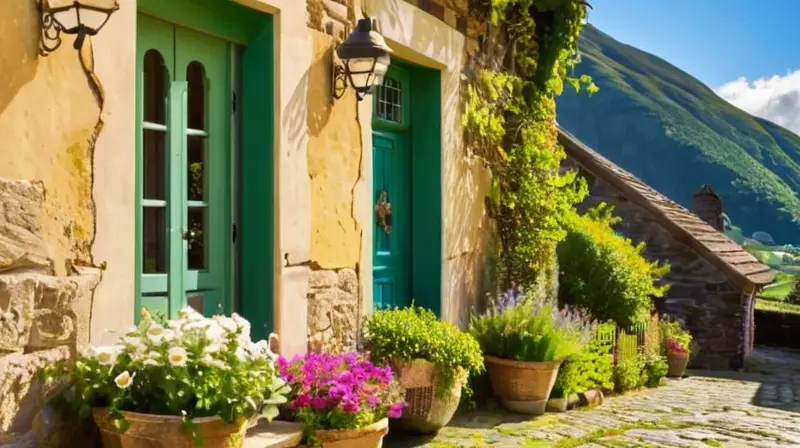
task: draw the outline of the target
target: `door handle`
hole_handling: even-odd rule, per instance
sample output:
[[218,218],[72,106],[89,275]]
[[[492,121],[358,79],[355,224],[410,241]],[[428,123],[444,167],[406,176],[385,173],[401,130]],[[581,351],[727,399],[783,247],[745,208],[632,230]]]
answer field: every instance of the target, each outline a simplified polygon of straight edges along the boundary
[[391,233],[392,227],[392,211],[391,204],[388,200],[388,195],[386,191],[381,191],[375,207],[375,215],[376,223],[387,235]]

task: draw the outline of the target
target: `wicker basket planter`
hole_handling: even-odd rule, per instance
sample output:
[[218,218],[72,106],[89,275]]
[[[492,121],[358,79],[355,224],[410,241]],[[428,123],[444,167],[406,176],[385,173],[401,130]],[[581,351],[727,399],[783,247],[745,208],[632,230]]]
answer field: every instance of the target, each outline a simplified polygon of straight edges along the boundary
[[685,374],[685,373],[689,359],[689,354],[686,352],[679,353],[675,352],[669,352],[667,357],[668,365],[668,371],[667,376],[673,378],[682,378]]
[[[107,408],[96,408],[93,412],[95,421],[100,431],[103,448],[195,448],[195,440],[192,434],[184,430],[182,426],[182,418],[178,416],[157,415],[128,412],[123,412],[129,425],[128,429],[123,433],[116,430]],[[205,448],[242,448],[248,424],[247,419],[243,419],[235,424],[230,424],[218,417],[207,417],[194,419],[196,430],[202,434]]]
[[525,414],[540,415],[545,412],[549,396],[558,374],[560,362],[524,362],[505,359],[487,355],[484,358],[487,370],[494,393],[498,396],[503,406],[512,411]]
[[314,435],[320,440],[322,448],[380,448],[384,437],[388,432],[388,419],[383,419],[364,428],[355,429],[325,430],[317,430]]
[[391,426],[406,431],[421,434],[429,434],[437,431],[448,424],[457,410],[460,400],[463,385],[466,380],[466,373],[459,374],[450,391],[443,392],[438,390],[439,372],[435,365],[425,359],[418,359],[410,362],[400,361],[393,361],[392,365],[397,374],[398,383],[404,389],[406,405],[402,417],[391,422]]

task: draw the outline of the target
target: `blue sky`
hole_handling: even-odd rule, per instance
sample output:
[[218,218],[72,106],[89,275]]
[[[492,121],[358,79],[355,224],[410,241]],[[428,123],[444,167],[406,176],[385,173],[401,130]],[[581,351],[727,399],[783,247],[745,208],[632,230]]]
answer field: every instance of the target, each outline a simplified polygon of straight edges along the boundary
[[800,0],[589,0],[594,9],[589,12],[589,22],[615,39],[656,55],[691,74],[715,90],[726,100],[751,113],[771,120],[800,134],[800,4]]
[[716,87],[742,76],[751,79],[780,75],[800,68],[800,0],[671,0],[589,0],[594,9],[589,11],[589,21],[603,31],[621,41],[657,55],[690,73],[711,87]]

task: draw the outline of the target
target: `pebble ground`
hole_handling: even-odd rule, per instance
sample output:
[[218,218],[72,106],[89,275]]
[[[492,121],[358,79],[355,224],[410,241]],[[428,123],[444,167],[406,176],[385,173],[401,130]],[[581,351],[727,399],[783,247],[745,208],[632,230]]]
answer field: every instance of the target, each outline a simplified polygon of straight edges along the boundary
[[667,381],[664,386],[606,399],[604,404],[590,409],[579,409],[564,413],[555,413],[533,418],[504,412],[498,409],[477,411],[458,416],[434,437],[418,438],[391,433],[383,445],[387,448],[429,447],[434,448],[467,447],[551,447],[561,448],[584,447],[800,447],[800,352],[759,348],[743,371],[691,371],[688,378]]

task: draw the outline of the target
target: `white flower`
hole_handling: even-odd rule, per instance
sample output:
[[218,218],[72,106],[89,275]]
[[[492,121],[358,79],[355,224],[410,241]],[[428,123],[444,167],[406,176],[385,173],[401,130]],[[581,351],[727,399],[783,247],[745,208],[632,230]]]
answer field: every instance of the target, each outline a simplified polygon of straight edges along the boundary
[[229,317],[218,315],[213,317],[214,321],[220,325],[227,333],[232,333],[238,330],[238,326],[235,320]]
[[116,385],[121,389],[126,389],[130,387],[133,383],[136,373],[132,375],[126,370],[118,375],[114,380]]
[[223,350],[225,346],[219,341],[215,341],[210,344],[206,345],[204,348],[204,352],[209,353],[217,353]]
[[219,342],[224,336],[224,331],[223,327],[214,321],[209,321],[208,320],[209,324],[206,330],[206,337],[213,342]]
[[182,366],[186,365],[187,361],[187,354],[186,350],[182,347],[172,347],[168,352],[167,356],[170,363],[174,366]]
[[106,347],[98,347],[94,348],[94,356],[98,363],[102,365],[112,365],[115,363],[118,350],[114,347],[104,346]]
[[240,340],[245,341],[250,340],[250,336],[251,328],[250,322],[242,317],[238,313],[233,313],[232,316],[233,321],[235,322],[237,326],[241,331]]
[[235,354],[235,355],[239,360],[244,361],[248,360],[250,357],[248,352],[245,348],[240,346],[236,349]]
[[193,308],[189,306],[182,308],[178,313],[178,319],[188,321],[199,321],[205,319],[203,315],[198,312]]
[[202,363],[212,367],[215,367],[223,370],[227,370],[228,368],[226,364],[220,360],[214,358],[206,353],[201,360]]
[[157,360],[150,358],[144,360],[143,364],[147,366],[159,366],[159,364]]

